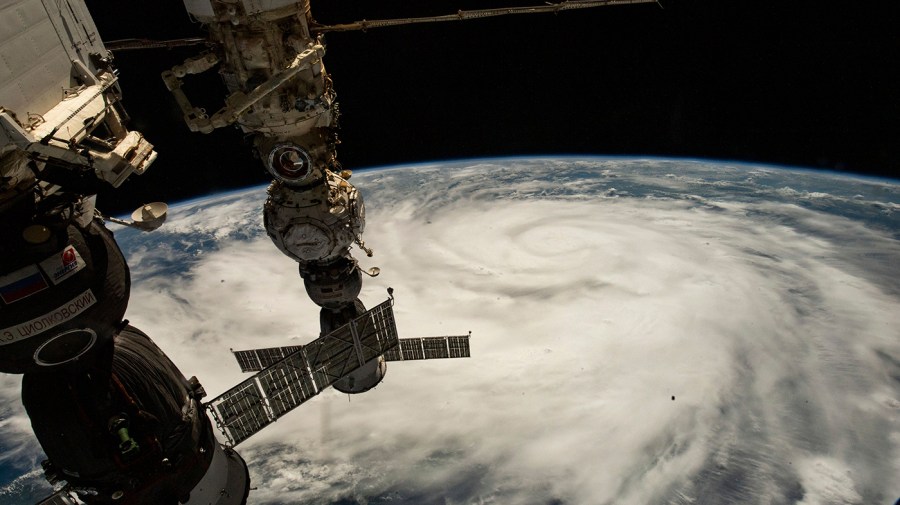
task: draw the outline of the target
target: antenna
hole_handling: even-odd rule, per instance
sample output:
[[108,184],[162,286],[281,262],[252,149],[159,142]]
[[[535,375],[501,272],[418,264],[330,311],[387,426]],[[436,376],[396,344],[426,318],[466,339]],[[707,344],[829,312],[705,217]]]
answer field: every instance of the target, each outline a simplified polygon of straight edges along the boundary
[[105,217],[98,212],[98,215],[103,219],[118,224],[138,229],[144,231],[152,231],[158,229],[165,222],[167,217],[168,205],[163,202],[154,202],[144,205],[135,210],[131,215],[132,222],[112,217]]

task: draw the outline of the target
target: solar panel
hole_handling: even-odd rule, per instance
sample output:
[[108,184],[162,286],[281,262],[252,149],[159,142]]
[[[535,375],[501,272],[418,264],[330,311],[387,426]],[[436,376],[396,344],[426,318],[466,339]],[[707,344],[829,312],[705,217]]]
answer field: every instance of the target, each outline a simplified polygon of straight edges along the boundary
[[388,350],[383,356],[386,361],[402,361],[403,357],[399,345]]
[[471,334],[464,336],[452,336],[448,337],[449,358],[457,358],[470,357],[470,343],[469,341]]
[[207,405],[221,431],[234,447],[277,419],[372,359],[376,358],[397,345],[398,341],[391,300],[387,300],[330,333],[305,345],[234,352],[243,371],[269,363],[256,374],[211,401]]
[[446,338],[438,337],[422,338],[422,346],[424,353],[425,359],[434,359],[449,358],[449,352]]
[[399,341],[396,329],[396,325],[392,309],[372,312],[372,318],[358,319],[352,327],[356,332],[359,338],[361,353],[367,361],[382,355],[387,351],[397,346]]
[[237,360],[242,372],[255,371],[261,370],[263,368],[260,363],[255,350],[248,351],[241,351],[233,352]]
[[259,371],[270,366],[293,353],[301,349],[302,346],[286,346],[284,347],[265,348],[250,350],[236,351],[232,351],[236,358],[240,367],[243,372]]
[[400,344],[401,351],[404,360],[420,360],[425,359],[423,350],[422,349],[422,345],[421,338],[401,339]]
[[[388,345],[394,345],[382,353],[384,361],[399,361],[433,359],[460,358],[470,357],[470,335],[398,339],[397,341],[400,345],[391,344],[390,340],[381,341],[383,333],[375,331],[374,334],[379,345],[375,347],[370,347],[366,344],[369,342],[368,332],[370,328],[368,323],[364,325],[359,325],[357,331],[364,333],[361,337],[363,355],[366,362],[373,358],[378,348],[383,349]],[[258,352],[274,349],[281,349],[285,355],[302,348],[301,346],[290,346],[288,347],[239,351],[234,352],[243,371],[258,371],[262,368],[251,368],[244,363],[248,360],[245,355],[255,360]],[[322,365],[321,373],[331,375],[335,372],[329,370]]]
[[233,445],[236,445],[275,420],[268,414],[264,394],[256,380],[256,376],[236,386],[213,401],[214,416],[222,427],[227,428],[227,432],[223,431]]
[[319,392],[307,367],[306,359],[302,353],[296,353],[281,362],[262,372],[257,377],[262,388],[269,400],[269,405],[274,416],[279,417]]
[[358,353],[350,327],[350,323],[339,328],[333,332],[312,342],[304,347],[316,384],[322,389],[344,377],[366,362]]
[[399,339],[400,345],[383,354],[386,361],[400,361],[430,359],[457,358],[470,357],[470,351],[469,342],[471,334],[461,336],[454,336],[432,337]]

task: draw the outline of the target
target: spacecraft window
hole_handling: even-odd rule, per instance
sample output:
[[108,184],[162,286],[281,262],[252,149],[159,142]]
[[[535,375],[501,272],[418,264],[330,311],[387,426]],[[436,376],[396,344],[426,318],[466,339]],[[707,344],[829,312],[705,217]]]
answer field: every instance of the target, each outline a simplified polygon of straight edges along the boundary
[[40,366],[56,366],[76,360],[89,350],[97,340],[97,334],[91,328],[79,328],[65,331],[49,339],[36,349],[33,360]]
[[293,144],[278,144],[270,152],[268,159],[268,167],[272,175],[283,181],[288,183],[305,181],[310,174],[311,166],[311,159],[309,155],[305,150],[298,146]]

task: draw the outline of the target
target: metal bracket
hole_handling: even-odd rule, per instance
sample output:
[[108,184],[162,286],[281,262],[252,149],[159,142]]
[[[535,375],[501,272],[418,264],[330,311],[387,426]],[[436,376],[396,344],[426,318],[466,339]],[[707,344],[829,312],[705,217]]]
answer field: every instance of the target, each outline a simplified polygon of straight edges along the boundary
[[298,54],[288,66],[246,94],[239,91],[233,93],[226,98],[226,105],[209,118],[205,110],[193,106],[181,88],[182,78],[188,74],[202,73],[214,67],[221,60],[212,53],[187,60],[182,64],[162,73],[162,77],[167,87],[174,96],[182,111],[186,122],[191,131],[209,133],[215,129],[230,125],[237,121],[244,112],[294,78],[300,72],[309,68],[324,56],[325,48],[319,43]]

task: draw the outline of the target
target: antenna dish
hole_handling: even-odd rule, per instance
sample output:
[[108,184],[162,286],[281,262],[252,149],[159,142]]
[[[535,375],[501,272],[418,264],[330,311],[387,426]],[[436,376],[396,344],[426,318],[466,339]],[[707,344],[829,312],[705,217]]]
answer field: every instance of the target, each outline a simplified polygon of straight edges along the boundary
[[168,205],[162,202],[153,202],[142,206],[134,211],[131,216],[133,222],[133,226],[147,231],[151,231],[160,227],[165,221],[167,217]]

